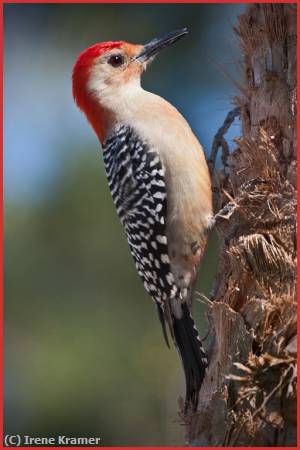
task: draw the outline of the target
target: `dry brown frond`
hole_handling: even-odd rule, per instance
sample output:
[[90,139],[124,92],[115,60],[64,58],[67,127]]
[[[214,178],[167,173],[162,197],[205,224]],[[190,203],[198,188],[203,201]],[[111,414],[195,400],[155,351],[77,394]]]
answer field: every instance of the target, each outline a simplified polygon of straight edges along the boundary
[[278,4],[277,5],[273,4],[263,4],[262,6],[264,14],[265,26],[267,35],[270,43],[276,41],[285,39],[287,35],[287,20],[285,15],[283,11],[282,5]]
[[239,237],[238,247],[235,247],[235,252],[239,252],[250,268],[252,272],[253,272],[259,276],[263,274],[276,272],[280,271],[284,277],[285,273],[290,271],[293,266],[293,262],[292,258],[276,240],[271,234],[265,235],[256,233],[246,236]]

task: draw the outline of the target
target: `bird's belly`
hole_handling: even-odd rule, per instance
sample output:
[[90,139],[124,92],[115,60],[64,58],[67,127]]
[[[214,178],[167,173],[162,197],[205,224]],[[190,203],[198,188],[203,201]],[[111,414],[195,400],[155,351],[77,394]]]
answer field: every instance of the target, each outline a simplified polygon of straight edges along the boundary
[[172,272],[177,285],[181,290],[183,296],[189,303],[196,280],[199,267],[201,261],[205,250],[211,218],[212,218],[210,183],[203,183],[195,178],[191,181],[187,176],[179,178],[184,181],[181,185],[176,181],[179,177],[172,177],[174,182],[170,187],[168,194],[169,202],[168,201],[167,230],[167,234],[169,254]]
[[199,232],[197,236],[186,235],[184,228],[177,225],[176,233],[171,234],[171,229],[168,238],[169,255],[171,268],[176,284],[180,289],[184,298],[189,299],[192,293],[193,287],[196,281],[200,263],[205,250],[207,239],[207,233],[201,233]]

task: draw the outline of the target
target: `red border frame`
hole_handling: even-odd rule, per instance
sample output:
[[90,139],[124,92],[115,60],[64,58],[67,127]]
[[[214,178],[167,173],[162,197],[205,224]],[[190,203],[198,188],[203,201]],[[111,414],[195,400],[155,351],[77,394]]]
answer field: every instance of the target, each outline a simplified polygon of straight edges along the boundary
[[[3,215],[2,213],[0,221],[1,239],[0,246],[1,244],[0,261],[0,295],[1,299],[0,318],[0,351],[1,355],[0,364],[0,384],[1,388],[0,393],[1,402],[0,419],[0,446],[2,449],[3,439],[3,412],[4,408],[3,393],[4,389],[3,380],[3,326],[4,323],[3,318],[3,237]],[[1,88],[0,92],[1,100],[1,106],[0,110],[1,118],[1,136],[3,136],[3,6],[1,1],[0,8],[0,51],[1,55],[0,62],[0,82]],[[0,161],[1,167],[1,187],[3,186],[3,151],[1,151]],[[3,212],[3,191],[1,188],[1,211]],[[3,150],[3,139],[1,146]]]
[[[101,4],[112,3],[125,3],[129,4],[140,3],[147,3],[151,4],[156,3],[165,3],[174,4],[179,3],[183,4],[196,3],[202,4],[201,3],[207,4],[212,3],[212,4],[227,3],[247,4],[256,3],[249,0],[242,1],[236,0],[229,1],[225,0],[215,1],[207,1],[191,0],[187,1],[175,0],[166,0],[164,1],[160,0],[146,1],[133,0],[129,1],[121,0],[102,0],[104,1],[92,0],[85,1],[79,0],[63,0],[59,1],[45,0],[32,0],[28,1],[20,0],[7,0],[3,1],[1,0],[1,4],[12,3],[16,4],[21,3],[27,4],[42,3],[60,3],[64,4],[71,3],[97,3]],[[284,0],[276,0],[272,1],[266,0],[258,3],[298,3],[297,0],[290,1]]]
[[[112,3],[120,4],[125,3],[131,4],[138,3],[146,3],[150,4],[157,3],[167,3],[171,4],[182,3],[190,4],[193,3],[212,3],[216,4],[221,3],[229,3],[250,4],[255,2],[247,0],[241,1],[235,0],[229,1],[225,0],[215,1],[206,1],[191,0],[187,1],[173,0],[174,1],[166,0],[141,1],[135,0],[128,1],[122,0],[105,0],[101,1],[93,0],[89,0],[86,2],[79,0],[66,0],[62,1],[40,0],[23,1],[25,0],[0,0],[0,50],[1,54],[0,63],[0,80],[1,90],[0,94],[1,102],[1,134],[3,137],[3,4],[10,3],[18,4],[21,3],[27,4],[42,3],[58,3],[62,4],[75,3],[97,3],[101,4]],[[8,448],[3,446],[3,410],[4,406],[3,395],[3,309],[3,239],[1,240],[0,271],[0,278],[1,300],[0,319],[1,323],[0,344],[1,359],[0,366],[0,384],[2,388],[1,395],[0,422],[0,449]],[[91,447],[88,448],[121,449],[131,449],[141,448],[147,450],[161,450],[165,448],[174,448],[172,447]],[[79,446],[63,447],[52,446],[48,447],[42,447],[38,446],[38,448],[47,450],[48,448],[72,450],[77,448],[84,448]],[[298,3],[297,1],[277,0],[269,1],[267,0],[259,3]],[[299,80],[300,74],[300,67],[298,61],[300,54],[298,44],[297,46],[297,77]],[[300,446],[300,441],[297,435],[297,447],[278,447],[286,450],[290,449],[294,449]],[[248,448],[264,449],[267,447],[226,447],[227,449]],[[0,226],[1,236],[3,236],[3,213],[0,221]],[[299,401],[297,404],[297,420],[299,424],[300,410]],[[297,32],[299,35],[299,10],[297,7]],[[3,174],[3,150],[0,158],[1,170],[1,174]],[[299,136],[300,121],[298,115],[297,120],[297,135]],[[1,211],[3,212],[3,188],[0,203],[1,201]],[[300,89],[298,83],[297,90],[298,99],[300,96]],[[298,206],[297,215],[299,219],[300,214],[300,206]],[[220,447],[200,447],[210,449],[217,449]],[[300,269],[298,265],[298,280],[300,277]],[[187,447],[173,447],[177,449],[184,449]],[[21,449],[26,449],[30,447],[18,447]],[[3,185],[3,175],[2,176],[2,187]],[[300,343],[300,336],[298,340]]]

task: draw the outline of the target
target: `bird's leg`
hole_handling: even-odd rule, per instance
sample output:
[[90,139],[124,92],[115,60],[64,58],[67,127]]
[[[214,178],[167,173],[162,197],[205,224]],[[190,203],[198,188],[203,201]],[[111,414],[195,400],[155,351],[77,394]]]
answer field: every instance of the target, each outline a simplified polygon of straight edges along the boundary
[[212,217],[213,226],[215,226],[218,219],[219,220],[220,219],[229,220],[233,214],[236,210],[238,206],[235,202],[228,202],[221,210]]
[[228,197],[229,201],[230,202],[226,203],[224,207],[218,211],[215,215],[211,217],[211,220],[209,226],[208,231],[210,231],[214,228],[217,223],[217,221],[221,219],[226,220],[230,220],[231,217],[238,208],[238,204],[230,194],[229,194],[224,190],[223,189],[224,194]]

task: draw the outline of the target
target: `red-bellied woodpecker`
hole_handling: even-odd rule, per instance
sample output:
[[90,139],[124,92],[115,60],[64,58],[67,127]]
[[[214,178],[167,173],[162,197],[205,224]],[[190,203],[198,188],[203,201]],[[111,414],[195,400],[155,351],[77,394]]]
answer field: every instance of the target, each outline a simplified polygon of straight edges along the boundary
[[207,234],[212,218],[212,201],[210,177],[202,148],[186,121],[174,107],[162,98],[143,89],[140,84],[141,75],[158,51],[187,34],[187,30],[183,29],[168,34],[162,38],[154,39],[145,45],[134,45],[122,41],[98,43],[82,52],[73,68],[73,95],[78,106],[86,115],[102,144],[104,160],[110,190],[120,219],[125,229],[130,249],[138,272],[147,291],[156,303],[165,338],[168,345],[166,322],[181,357],[186,379],[186,409],[190,404],[197,409],[198,393],[204,377],[207,360],[191,315],[191,297],[199,266],[206,244]]

